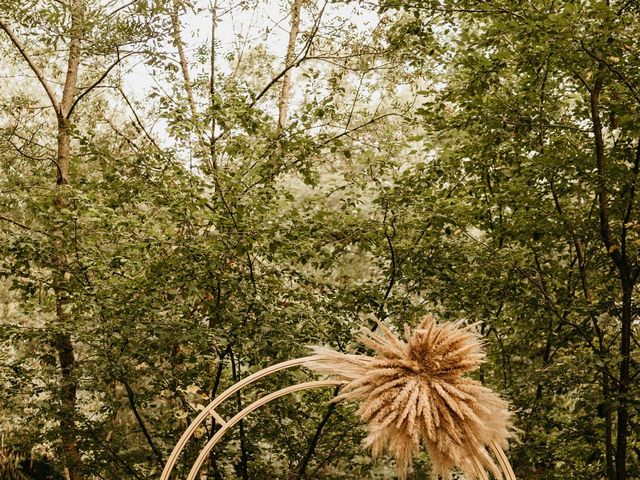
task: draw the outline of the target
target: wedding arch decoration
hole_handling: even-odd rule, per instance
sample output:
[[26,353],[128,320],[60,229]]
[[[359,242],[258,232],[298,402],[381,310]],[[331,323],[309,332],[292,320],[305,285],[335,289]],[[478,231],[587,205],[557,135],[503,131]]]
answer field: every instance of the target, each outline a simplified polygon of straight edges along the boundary
[[[376,458],[386,451],[395,457],[398,476],[403,480],[410,469],[413,457],[423,445],[430,457],[433,477],[449,478],[454,469],[462,472],[467,479],[488,480],[490,473],[495,479],[517,480],[505,453],[509,439],[513,437],[512,417],[507,403],[491,390],[466,375],[478,368],[485,358],[480,339],[471,326],[465,326],[460,322],[440,323],[428,315],[414,330],[405,325],[404,340],[395,335],[393,331],[379,322],[376,331],[365,329],[359,337],[362,344],[372,350],[373,355],[344,353],[321,347],[313,347],[313,355],[283,362],[258,371],[233,385],[204,408],[179,439],[166,464],[160,480],[169,480],[180,454],[195,431],[210,416],[221,426],[201,450],[190,471],[186,480],[196,480],[198,473],[214,447],[231,428],[256,409],[278,398],[294,392],[341,385],[341,392],[333,401],[359,401],[357,414],[367,429],[366,445]],[[329,378],[289,386],[259,398],[226,421],[215,410],[227,399],[244,387],[276,372],[303,365]]]

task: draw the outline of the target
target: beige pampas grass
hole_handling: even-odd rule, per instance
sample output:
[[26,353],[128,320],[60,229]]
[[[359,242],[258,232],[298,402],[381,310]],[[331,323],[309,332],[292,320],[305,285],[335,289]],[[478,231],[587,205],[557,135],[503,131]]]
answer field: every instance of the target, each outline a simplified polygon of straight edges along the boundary
[[315,347],[316,358],[308,366],[346,382],[343,392],[336,400],[361,400],[358,415],[369,426],[366,442],[375,458],[385,450],[395,456],[399,477],[405,478],[413,457],[423,442],[431,458],[433,475],[448,478],[456,466],[469,479],[482,478],[479,468],[486,469],[497,478],[503,478],[500,470],[486,448],[494,443],[505,449],[512,431],[508,404],[493,392],[476,381],[463,376],[483,363],[484,355],[478,337],[469,328],[457,323],[438,324],[432,317],[426,317],[413,332],[405,325],[406,342],[395,336],[392,331],[380,323],[378,333],[366,329],[360,337],[361,342],[374,350],[376,356],[345,354],[321,347]]

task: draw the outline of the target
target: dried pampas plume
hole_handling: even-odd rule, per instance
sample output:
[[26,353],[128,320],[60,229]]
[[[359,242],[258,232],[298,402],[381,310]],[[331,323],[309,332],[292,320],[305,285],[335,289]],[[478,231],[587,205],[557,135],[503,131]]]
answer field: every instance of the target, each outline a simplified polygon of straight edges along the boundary
[[399,477],[405,478],[413,457],[423,443],[431,458],[433,477],[441,475],[447,479],[456,466],[469,479],[483,478],[485,468],[497,478],[502,478],[501,472],[486,447],[493,444],[505,449],[512,434],[508,404],[492,391],[464,374],[474,370],[483,362],[484,354],[477,335],[459,323],[438,324],[432,317],[426,317],[413,332],[405,325],[406,342],[395,336],[391,330],[380,323],[378,333],[366,329],[360,337],[361,342],[374,350],[376,356],[345,354],[321,347],[314,347],[316,356],[308,366],[315,370],[345,381],[343,392],[336,400],[361,400],[358,412],[359,418],[369,426],[366,442],[375,458],[385,450],[395,456]]

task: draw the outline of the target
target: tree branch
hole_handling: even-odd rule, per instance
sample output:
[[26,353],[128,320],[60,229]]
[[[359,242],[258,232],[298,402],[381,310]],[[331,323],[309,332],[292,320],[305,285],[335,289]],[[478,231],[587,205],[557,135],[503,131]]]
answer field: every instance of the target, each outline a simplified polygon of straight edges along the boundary
[[34,62],[22,43],[14,34],[12,30],[0,19],[0,27],[9,37],[11,41],[18,50],[40,82],[48,96],[55,111],[59,114],[61,110],[60,104],[57,101],[54,93],[39,67]]
[[640,140],[638,140],[633,168],[632,170],[633,178],[629,193],[629,198],[622,227],[621,240],[622,256],[626,259],[626,239],[629,225],[634,206],[638,175],[640,170]]
[[121,377],[120,381],[124,386],[126,391],[129,404],[132,411],[141,429],[144,436],[157,459],[161,469],[164,465],[164,461],[161,454],[155,445],[149,433],[137,408],[135,401],[135,396],[133,391],[131,387],[125,379]]
[[[603,82],[601,78],[597,78],[590,93],[590,104],[595,146],[595,151],[598,182],[598,193],[600,228],[600,232],[602,240],[608,252],[614,263],[619,269],[623,269],[623,260],[619,245],[616,244],[612,234],[609,217],[609,211],[607,185],[607,178],[602,124],[600,116],[600,96],[603,86]],[[601,71],[601,67],[598,72],[598,75]]]
[[122,88],[118,87],[116,89],[124,99],[132,113],[135,119],[137,124],[147,138],[151,143],[158,151],[162,151],[162,150],[153,138],[148,132],[144,125],[137,114],[135,109]]
[[403,117],[403,114],[395,112],[388,113],[376,116],[365,122],[356,126],[337,135],[323,142],[318,146],[322,147],[344,136],[346,136],[352,133],[376,122],[384,118],[392,116],[396,116]]
[[288,65],[262,89],[249,105],[250,109],[283,77],[293,68],[297,67],[308,58],[307,56],[313,40],[318,30],[320,21],[327,3],[326,1],[319,13],[308,39],[300,53],[295,57],[295,61]]
[[[301,479],[306,477],[306,470],[318,444],[324,428],[335,410],[337,406],[337,402],[331,402],[323,417],[319,423],[313,436],[309,442],[307,450],[296,471],[296,478]],[[333,395],[334,399],[339,393],[340,388],[339,386],[334,389]]]
[[597,61],[608,69],[620,79],[631,93],[635,100],[640,104],[640,96],[631,82],[617,69],[613,67],[610,63],[599,57],[591,51],[587,49],[582,41],[580,41],[581,48],[592,58]]
[[33,228],[14,220],[5,216],[1,215],[0,216],[0,220],[5,221],[12,224],[29,231],[34,231],[41,234],[48,235],[47,233]]
[[383,221],[383,232],[389,248],[390,258],[391,264],[389,280],[382,300],[378,310],[377,317],[379,321],[383,321],[384,308],[387,301],[396,282],[397,270],[397,263],[396,256],[393,244],[393,240],[396,235],[396,231],[393,217],[390,223],[393,235],[389,235],[387,228],[387,218],[388,210],[385,210]]
[[121,58],[118,50],[117,53],[117,58],[115,62],[109,66],[97,80],[83,91],[75,100],[71,106],[68,115],[70,116],[79,102],[83,98],[94,89],[101,84],[111,71],[114,68],[118,65],[125,59],[130,56],[132,56],[135,52],[131,52],[122,57]]
[[108,19],[115,15],[119,12],[137,3],[139,1],[137,0],[133,0],[123,5],[122,5],[106,15],[107,20]]

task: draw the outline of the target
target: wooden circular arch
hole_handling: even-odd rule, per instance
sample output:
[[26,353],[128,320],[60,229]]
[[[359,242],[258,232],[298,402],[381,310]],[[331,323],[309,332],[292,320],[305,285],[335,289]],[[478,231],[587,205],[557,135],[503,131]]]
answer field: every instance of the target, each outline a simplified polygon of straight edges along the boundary
[[[260,398],[243,409],[226,422],[216,411],[216,408],[232,395],[244,387],[260,379],[279,371],[302,365],[316,359],[318,357],[314,355],[287,361],[273,365],[257,372],[236,383],[217,397],[202,410],[181,436],[168,459],[159,480],[169,480],[172,472],[182,451],[199,426],[211,415],[221,427],[207,443],[201,451],[190,471],[187,480],[195,480],[199,471],[214,447],[229,430],[246,416],[260,407],[278,398],[294,392],[339,385],[345,382],[338,380],[325,380],[308,382],[297,384],[278,390]],[[500,446],[494,443],[490,447],[501,467],[505,480],[517,480],[505,453]],[[482,466],[477,464],[477,475],[483,480],[489,480],[486,472]]]

